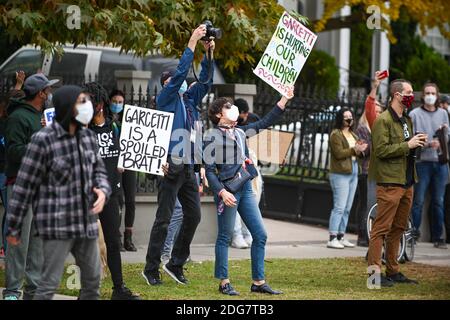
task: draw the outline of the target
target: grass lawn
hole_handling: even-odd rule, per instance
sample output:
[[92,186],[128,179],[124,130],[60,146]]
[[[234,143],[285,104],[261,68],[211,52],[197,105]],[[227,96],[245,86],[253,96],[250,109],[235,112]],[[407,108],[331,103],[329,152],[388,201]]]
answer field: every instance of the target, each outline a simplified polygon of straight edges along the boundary
[[[266,262],[266,271],[268,282],[274,288],[284,291],[284,295],[274,297],[266,295],[253,294],[249,292],[251,281],[250,260],[238,260],[230,262],[230,277],[235,288],[242,294],[238,297],[233,299],[377,299],[402,299],[406,300],[445,299],[450,299],[450,268],[411,263],[401,265],[401,269],[406,275],[419,281],[419,285],[398,284],[392,288],[384,288],[380,290],[369,290],[366,286],[366,261],[362,258],[338,258],[334,259],[306,259],[302,260],[284,259],[273,259]],[[137,292],[145,299],[207,299],[217,300],[231,298],[218,293],[218,281],[213,278],[214,262],[205,262],[201,263],[188,263],[185,274],[191,283],[187,286],[179,285],[163,273],[163,286],[149,287],[140,275],[143,268],[143,264],[130,264],[124,265],[124,278],[128,287]],[[109,276],[103,281],[101,292],[104,299],[110,299],[112,286]],[[62,285],[59,293],[70,295],[77,295],[77,291],[65,290]],[[3,285],[3,271],[0,271],[0,281]]]

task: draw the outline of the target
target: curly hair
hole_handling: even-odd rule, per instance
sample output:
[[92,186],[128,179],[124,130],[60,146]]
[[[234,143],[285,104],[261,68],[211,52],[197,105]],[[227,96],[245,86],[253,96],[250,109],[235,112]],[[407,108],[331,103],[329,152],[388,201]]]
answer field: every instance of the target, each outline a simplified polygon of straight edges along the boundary
[[220,113],[221,113],[223,108],[226,103],[233,103],[233,99],[225,97],[220,97],[213,101],[208,110],[208,116],[210,120],[214,125],[218,124],[220,119],[215,116]]
[[85,83],[83,87],[83,91],[91,96],[92,104],[93,102],[94,107],[103,102],[105,104],[103,105],[108,105],[110,101],[109,98],[108,92],[106,90],[103,86],[96,82],[92,82],[88,83]]

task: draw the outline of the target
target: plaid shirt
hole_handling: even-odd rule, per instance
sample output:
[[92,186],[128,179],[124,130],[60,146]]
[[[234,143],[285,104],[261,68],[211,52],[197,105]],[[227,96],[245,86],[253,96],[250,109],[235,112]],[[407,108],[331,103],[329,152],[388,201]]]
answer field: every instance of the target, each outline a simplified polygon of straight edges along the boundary
[[27,212],[29,206],[32,202],[35,224],[39,235],[44,239],[54,239],[58,240],[78,238],[87,238],[94,239],[98,237],[97,215],[92,213],[92,207],[95,199],[93,190],[94,186],[100,189],[109,197],[111,190],[107,177],[105,166],[99,154],[95,135],[91,130],[82,128],[75,136],[71,136],[55,121],[51,126],[42,129],[33,135],[22,162],[12,194],[7,213],[8,229],[8,235],[20,236],[23,219]]

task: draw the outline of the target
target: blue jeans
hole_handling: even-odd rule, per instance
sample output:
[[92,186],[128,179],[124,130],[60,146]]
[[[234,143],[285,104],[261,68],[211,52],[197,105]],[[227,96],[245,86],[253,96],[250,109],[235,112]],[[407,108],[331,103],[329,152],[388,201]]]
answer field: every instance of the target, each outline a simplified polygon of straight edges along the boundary
[[422,216],[422,211],[425,197],[427,190],[430,190],[431,197],[432,223],[432,242],[440,241],[442,236],[444,220],[444,197],[446,185],[448,178],[448,164],[440,164],[437,162],[417,162],[416,167],[419,180],[414,189],[414,197],[412,209],[412,214],[414,226],[417,230],[420,228]]
[[331,235],[343,234],[345,233],[356,190],[358,181],[358,163],[354,160],[353,163],[352,174],[342,174],[330,173],[330,183],[333,193],[333,208],[331,212],[329,224],[329,231]]
[[183,219],[183,212],[181,204],[177,197],[173,213],[173,214],[168,227],[168,230],[166,238],[163,249],[161,255],[165,255],[170,256],[171,254],[174,242],[180,230]]
[[[251,181],[248,181],[241,190],[234,195],[237,201],[237,205],[233,207],[228,207],[224,205],[224,209],[222,213],[218,215],[218,234],[215,249],[215,277],[219,279],[228,279],[228,246],[232,238],[235,222],[236,214],[238,211],[243,221],[249,230],[253,240],[251,248],[252,279],[256,281],[265,279],[264,270],[265,245],[267,239],[267,235],[259,208],[252,187]],[[215,200],[218,208],[221,201],[216,195]]]

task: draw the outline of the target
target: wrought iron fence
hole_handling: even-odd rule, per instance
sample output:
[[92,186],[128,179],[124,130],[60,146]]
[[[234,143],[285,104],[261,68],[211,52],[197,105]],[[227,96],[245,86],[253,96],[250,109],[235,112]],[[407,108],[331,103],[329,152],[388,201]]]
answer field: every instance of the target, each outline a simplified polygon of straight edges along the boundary
[[[302,181],[310,181],[323,182],[328,181],[329,161],[329,154],[328,139],[334,125],[335,115],[340,108],[347,107],[352,111],[357,120],[364,110],[364,101],[365,95],[360,91],[343,92],[337,95],[330,93],[323,89],[308,87],[304,88],[300,87],[295,89],[295,96],[289,104],[283,117],[273,128],[291,132],[295,134],[293,143],[288,151],[285,164],[279,171],[278,175],[297,177]],[[254,112],[262,116],[271,110],[280,96],[274,94],[274,90],[264,84],[258,84],[257,95],[254,106]]]
[[[295,96],[289,104],[283,117],[273,128],[295,133],[295,139],[288,152],[285,165],[279,170],[278,175],[298,177],[302,180],[311,180],[323,182],[328,180],[329,157],[328,139],[332,129],[336,112],[342,107],[347,107],[352,110],[358,119],[364,108],[364,96],[359,92],[343,92],[337,96],[320,89],[307,87],[300,87],[295,89]],[[128,91],[125,86],[120,89],[124,92],[126,103],[146,108],[155,108],[155,98],[158,93],[158,87],[150,88],[132,87]],[[257,85],[257,95],[254,101],[254,112],[261,116],[269,112],[278,100],[280,96],[271,88],[260,81]],[[137,193],[155,193],[157,189],[155,176],[139,172],[137,182]],[[217,90],[206,96],[198,107],[203,119],[205,128],[209,128],[211,124],[207,115],[207,110],[214,97],[218,97]],[[14,84],[14,79],[0,79],[0,94],[6,94]],[[84,77],[65,75],[63,79],[63,84],[72,84],[83,85]],[[112,90],[110,83],[94,75],[88,79],[101,83],[105,82],[105,86],[108,90]]]

